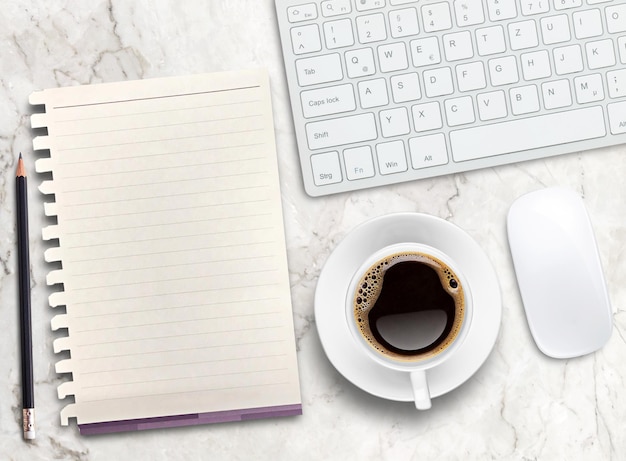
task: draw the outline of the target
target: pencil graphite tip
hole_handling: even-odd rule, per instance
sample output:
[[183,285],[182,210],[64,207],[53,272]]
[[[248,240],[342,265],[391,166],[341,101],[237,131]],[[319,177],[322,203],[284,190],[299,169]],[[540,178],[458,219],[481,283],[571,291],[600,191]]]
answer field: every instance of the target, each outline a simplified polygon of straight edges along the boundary
[[26,171],[21,153],[20,153],[18,161],[17,168],[16,177],[26,177]]

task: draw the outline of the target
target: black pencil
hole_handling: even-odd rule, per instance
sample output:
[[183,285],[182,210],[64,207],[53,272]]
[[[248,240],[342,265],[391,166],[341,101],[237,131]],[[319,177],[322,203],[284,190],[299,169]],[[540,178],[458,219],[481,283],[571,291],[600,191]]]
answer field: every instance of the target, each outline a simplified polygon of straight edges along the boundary
[[23,412],[23,438],[30,440],[35,438],[34,393],[33,376],[31,310],[30,283],[29,242],[27,192],[27,183],[26,172],[21,154],[20,154],[17,167],[16,178],[17,226],[19,292],[21,339],[22,394]]

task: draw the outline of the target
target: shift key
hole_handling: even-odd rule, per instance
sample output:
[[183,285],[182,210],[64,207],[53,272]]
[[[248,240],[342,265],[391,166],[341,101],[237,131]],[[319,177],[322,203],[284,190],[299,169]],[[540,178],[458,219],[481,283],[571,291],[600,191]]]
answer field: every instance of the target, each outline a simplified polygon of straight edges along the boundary
[[374,114],[370,113],[363,114],[308,123],[306,126],[306,131],[309,148],[313,150],[373,140],[377,138],[377,132]]

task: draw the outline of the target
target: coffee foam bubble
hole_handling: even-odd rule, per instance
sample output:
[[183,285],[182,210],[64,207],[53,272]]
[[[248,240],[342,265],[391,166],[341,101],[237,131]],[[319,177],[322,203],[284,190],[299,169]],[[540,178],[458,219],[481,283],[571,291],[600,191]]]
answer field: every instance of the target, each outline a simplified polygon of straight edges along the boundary
[[[448,347],[460,333],[465,313],[465,302],[463,288],[457,275],[444,263],[436,257],[416,252],[401,252],[383,258],[369,268],[358,282],[353,301],[354,315],[359,331],[369,344],[380,353],[397,360],[408,361],[424,360],[437,355]],[[434,269],[439,277],[442,287],[453,297],[455,304],[455,319],[452,329],[445,339],[434,349],[419,355],[419,357],[399,354],[389,350],[380,344],[375,338],[370,327],[368,315],[370,311],[374,306],[382,290],[385,272],[399,262],[420,262]]]

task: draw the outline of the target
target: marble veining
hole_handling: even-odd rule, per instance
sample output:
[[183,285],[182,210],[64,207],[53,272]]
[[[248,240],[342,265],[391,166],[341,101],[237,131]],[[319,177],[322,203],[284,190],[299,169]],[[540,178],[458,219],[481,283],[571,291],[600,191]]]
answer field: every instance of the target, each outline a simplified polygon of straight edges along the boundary
[[[272,0],[148,1],[4,0],[0,9],[0,209],[0,308],[4,326],[0,341],[0,459],[14,460],[209,459],[245,460],[249,459],[472,460],[626,460],[626,283],[625,251],[626,145],[347,194],[315,199],[306,196],[302,187]],[[60,427],[59,412],[64,403],[56,399],[56,388],[65,379],[55,374],[50,321],[55,312],[47,307],[46,266],[39,231],[44,224],[43,199],[37,191],[27,95],[40,88],[258,67],[267,67],[270,71],[304,414],[300,417],[87,438],[79,436],[75,426]],[[398,211],[418,211],[442,217],[464,228],[484,249],[496,269],[502,290],[503,312],[500,334],[493,352],[479,372],[457,390],[434,400],[433,410],[418,414],[410,404],[386,401],[364,393],[341,376],[327,360],[317,335],[313,307],[317,278],[329,254],[353,227],[372,217]],[[534,346],[525,319],[506,239],[505,217],[510,204],[523,193],[553,185],[568,186],[582,195],[592,219],[613,307],[614,329],[610,342],[596,354],[565,361],[547,359]],[[14,206],[15,159],[20,151],[25,153],[30,181],[31,256],[34,316],[34,345],[38,439],[29,445],[21,440]]]

